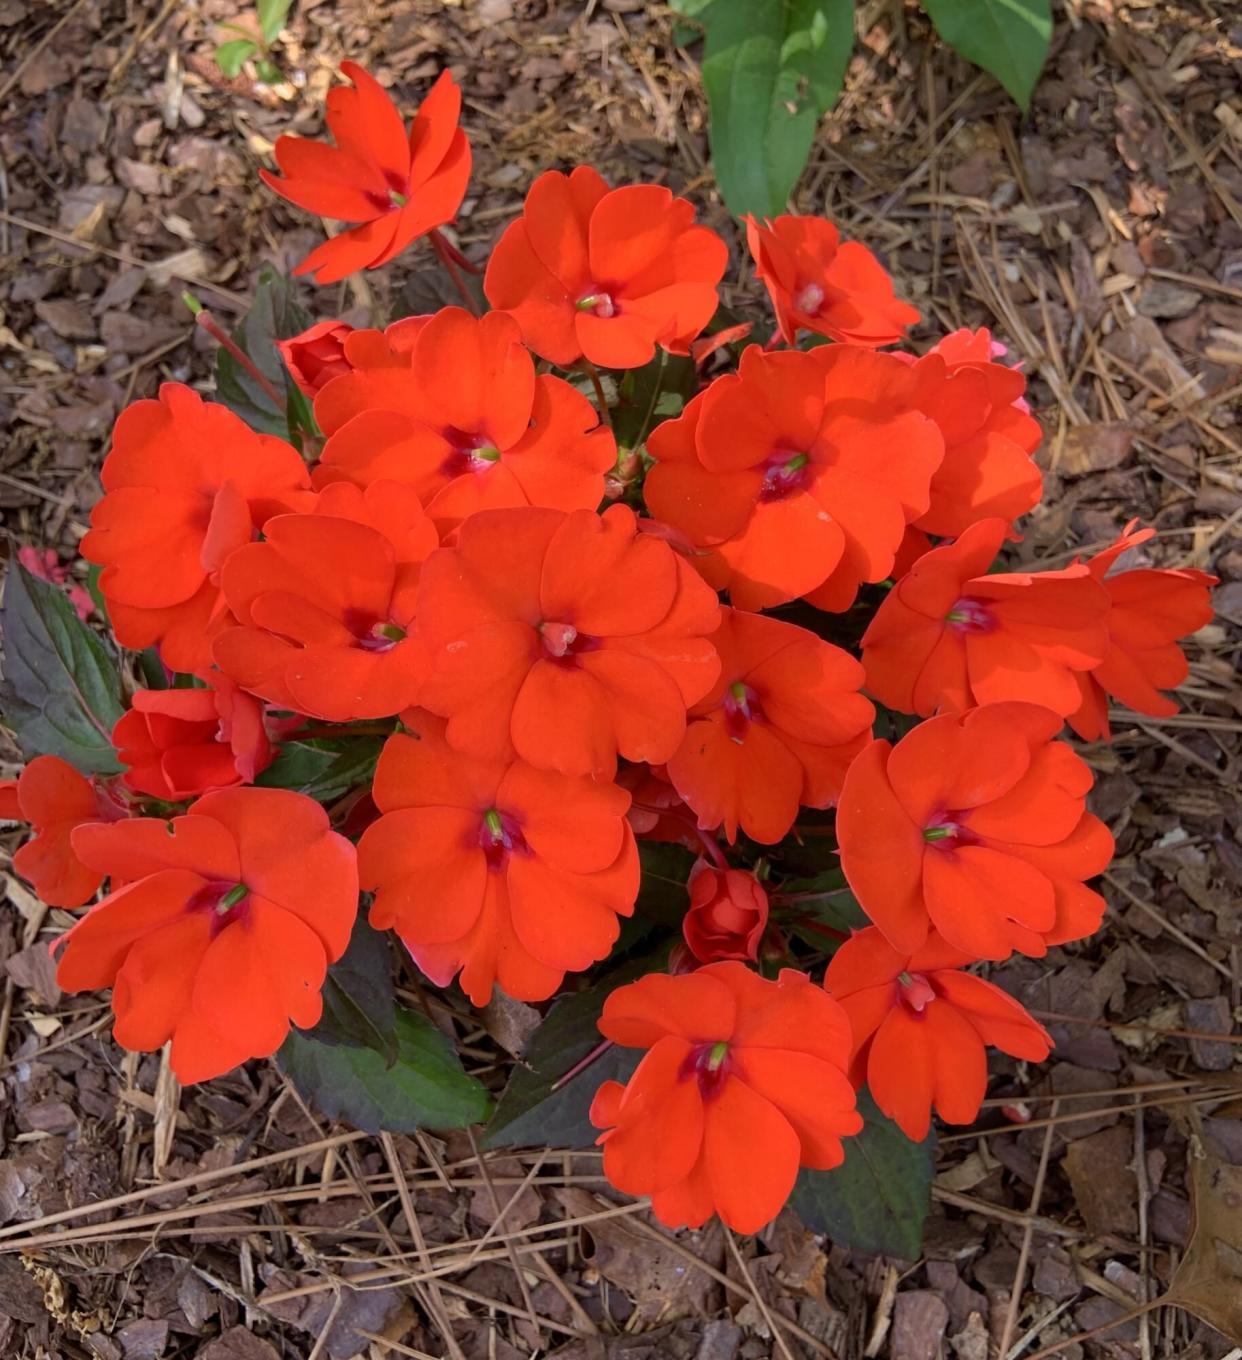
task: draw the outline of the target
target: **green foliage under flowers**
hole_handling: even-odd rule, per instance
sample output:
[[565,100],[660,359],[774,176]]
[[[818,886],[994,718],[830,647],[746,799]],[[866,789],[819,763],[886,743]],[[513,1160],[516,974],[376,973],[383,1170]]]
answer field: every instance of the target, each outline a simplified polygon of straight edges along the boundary
[[[726,203],[734,214],[764,217],[782,214],[809,157],[818,121],[839,99],[854,40],[854,0],[670,0],[684,20],[676,35],[681,42],[693,40],[696,24],[706,31],[701,73],[711,115],[710,141],[716,176]],[[1048,53],[1052,31],[1051,0],[921,0],[940,37],[958,53],[994,76],[1025,112]]]
[[121,770],[111,743],[111,730],[124,711],[119,667],[113,647],[81,620],[64,591],[13,562],[9,570],[0,617],[0,634],[4,640],[4,675],[0,683],[0,707],[24,755],[30,760],[38,755],[58,755],[84,774],[113,774]]
[[864,1126],[860,1134],[844,1140],[845,1161],[833,1171],[801,1170],[790,1203],[808,1227],[856,1250],[916,1260],[921,1253],[923,1223],[929,1210],[936,1134],[930,1133],[922,1143],[914,1143],[877,1109],[869,1094],[863,1091],[858,1098]]

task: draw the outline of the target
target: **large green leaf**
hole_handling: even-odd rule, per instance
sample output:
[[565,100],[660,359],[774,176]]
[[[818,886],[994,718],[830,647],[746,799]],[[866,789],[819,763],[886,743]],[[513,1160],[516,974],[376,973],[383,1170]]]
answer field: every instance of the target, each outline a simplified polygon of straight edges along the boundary
[[8,575],[0,621],[4,652],[3,679],[0,683],[0,709],[27,759],[46,753],[60,756],[83,773],[113,774],[121,769],[111,743],[111,729],[124,711],[118,666],[112,648],[80,619],[64,591],[14,563]]
[[1028,110],[1033,89],[1045,62],[1050,44],[1052,25],[1050,0],[923,0],[923,4],[940,37],[958,53],[994,76],[1024,111]]
[[395,1064],[387,1065],[383,1056],[370,1048],[323,1043],[294,1028],[276,1056],[278,1064],[302,1095],[329,1118],[338,1118],[366,1132],[405,1132],[424,1127],[436,1129],[458,1128],[486,1120],[493,1103],[483,1084],[466,1074],[450,1040],[421,1015],[399,1007],[395,1019],[398,1048]]
[[259,786],[292,789],[322,802],[330,802],[372,778],[383,742],[382,738],[354,737],[346,744],[319,744],[308,742],[290,742],[283,745],[277,758],[255,781]]
[[500,1099],[486,1135],[486,1147],[537,1146],[580,1148],[592,1146],[599,1135],[587,1115],[596,1090],[606,1080],[628,1081],[642,1055],[639,1051],[612,1046],[558,1089],[552,1088],[602,1042],[596,1025],[608,996],[618,987],[657,969],[651,955],[625,964],[587,990],[558,999],[531,1038]]
[[306,1033],[313,1039],[329,1045],[340,1044],[365,1047],[377,1051],[389,1067],[398,1060],[399,1050],[396,1025],[396,1007],[387,934],[373,929],[367,922],[365,912],[359,912],[346,953],[329,969],[323,991],[323,1014],[319,1023]]
[[294,337],[310,326],[310,317],[295,300],[293,284],[270,267],[262,269],[251,307],[233,333],[233,338],[278,394],[283,394],[284,402],[278,405],[258,381],[224,347],[218,351],[216,376],[218,399],[237,414],[254,430],[297,441],[302,430],[312,429],[309,405],[288,374],[274,341]]
[[866,1123],[860,1135],[844,1140],[845,1162],[833,1171],[801,1171],[789,1203],[810,1230],[827,1234],[835,1242],[852,1249],[916,1260],[921,1252],[923,1227],[930,1205],[935,1133],[920,1143],[911,1142],[892,1121],[882,1115],[866,1091],[859,1097],[859,1109]]
[[819,119],[838,99],[853,43],[853,0],[715,0],[695,16],[707,29],[701,73],[711,113],[711,146],[716,175],[725,201],[734,213],[768,216],[782,212],[806,164]]

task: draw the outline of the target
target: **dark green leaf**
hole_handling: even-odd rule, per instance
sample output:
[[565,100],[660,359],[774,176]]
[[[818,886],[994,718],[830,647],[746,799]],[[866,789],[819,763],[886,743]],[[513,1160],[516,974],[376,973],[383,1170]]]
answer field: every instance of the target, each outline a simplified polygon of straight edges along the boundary
[[260,786],[293,789],[321,802],[330,802],[372,778],[383,743],[382,738],[352,738],[347,744],[325,744],[290,742],[283,745],[277,758],[255,781]]
[[851,931],[865,927],[871,923],[845,882],[844,875],[838,867],[813,877],[787,880],[780,885],[779,897],[786,910],[794,914],[789,918],[790,930],[805,942],[826,953],[831,953],[841,941],[832,931],[848,935]]
[[88,569],[86,579],[86,588],[93,602],[101,620],[107,623],[109,618],[106,598],[104,596],[100,588],[99,579],[102,573],[102,567],[97,564],[92,564]]
[[[463,307],[463,299],[447,270],[441,263],[414,272],[405,282],[398,305],[391,316],[392,320],[431,314],[448,306]],[[479,315],[488,310],[489,305],[483,293],[482,275],[460,270],[460,275]]]
[[359,912],[346,953],[329,969],[323,993],[324,1012],[319,1024],[307,1032],[309,1037],[322,1043],[361,1046],[375,1050],[390,1067],[397,1059],[396,1008],[387,935],[372,928],[367,922],[364,912]]
[[257,0],[257,14],[264,40],[269,46],[280,35],[293,0]]
[[680,845],[662,842],[639,841],[639,851],[642,871],[636,911],[660,924],[679,931],[689,905],[687,881],[696,859],[695,855]]
[[9,572],[0,617],[0,633],[4,647],[4,676],[0,686],[0,707],[26,758],[48,753],[60,756],[83,773],[114,773],[120,770],[111,741],[111,730],[124,711],[117,660],[110,646],[79,619],[65,592],[14,563]]
[[923,1226],[929,1209],[935,1144],[934,1132],[920,1144],[910,1141],[893,1122],[881,1115],[866,1091],[859,1097],[859,1109],[866,1123],[860,1135],[844,1140],[845,1162],[834,1171],[800,1171],[790,1204],[812,1231],[825,1233],[835,1242],[851,1249],[915,1260],[921,1254]]
[[1052,23],[1050,0],[923,0],[923,4],[940,37],[959,54],[994,76],[1024,111],[1028,110],[1033,89],[1045,62],[1051,41]]
[[325,1044],[294,1028],[276,1056],[278,1065],[308,1101],[329,1118],[338,1118],[365,1132],[405,1132],[424,1127],[436,1129],[462,1128],[486,1119],[492,1107],[491,1098],[480,1082],[466,1074],[449,1039],[420,1014],[399,1007],[394,1018],[398,1045],[396,1062],[389,1067],[381,1055],[369,1048]]
[[602,1042],[596,1024],[608,995],[620,986],[657,969],[651,955],[627,963],[585,991],[559,998],[532,1036],[501,1097],[486,1134],[486,1147],[537,1146],[580,1148],[592,1146],[598,1135],[587,1115],[596,1090],[605,1080],[627,1081],[642,1056],[640,1051],[613,1046],[556,1091],[551,1088]]
[[253,57],[259,50],[258,44],[248,38],[229,40],[217,47],[215,53],[216,64],[226,77],[233,79],[239,75],[245,62]]
[[233,338],[277,392],[284,394],[284,402],[278,406],[253,376],[223,347],[217,354],[217,397],[256,431],[296,440],[304,425],[298,415],[299,408],[290,395],[297,392],[274,342],[297,335],[310,325],[310,316],[297,304],[291,282],[269,267],[262,270],[252,306],[233,334]]
[[696,375],[694,363],[689,356],[674,356],[660,349],[654,359],[641,368],[628,371],[622,379],[618,401],[613,411],[614,430],[618,442],[624,449],[642,446],[652,429],[662,421],[679,415],[696,388]]
[[768,216],[782,212],[805,165],[819,119],[838,99],[853,42],[853,0],[715,0],[696,15],[708,29],[701,71],[711,113],[711,144],[716,175],[726,202],[734,213]]

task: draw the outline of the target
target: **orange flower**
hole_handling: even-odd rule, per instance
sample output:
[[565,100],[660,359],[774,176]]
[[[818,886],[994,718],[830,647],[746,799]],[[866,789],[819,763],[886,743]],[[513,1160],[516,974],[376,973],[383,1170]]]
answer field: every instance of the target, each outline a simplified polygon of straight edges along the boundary
[[978,1114],[987,1086],[987,1045],[1025,1061],[1043,1062],[1053,1045],[1051,1036],[1010,996],[992,984],[961,969],[973,960],[934,934],[913,954],[896,951],[874,926],[856,933],[832,956],[823,985],[844,1007],[853,1033],[853,1072],[857,1085],[865,1081],[879,1109],[916,1142],[928,1136],[932,1106],[946,1123],[971,1124]]
[[756,960],[769,916],[768,894],[752,873],[736,869],[715,867],[701,857],[692,868],[687,884],[691,904],[682,923],[683,937],[694,959],[706,964],[727,960]]
[[317,486],[343,478],[364,487],[382,476],[413,487],[444,535],[478,510],[536,505],[564,510],[596,508],[604,495],[604,477],[616,461],[616,444],[589,401],[565,380],[537,373],[513,317],[495,311],[478,320],[459,308],[446,308],[421,324],[402,363],[363,364],[331,386],[315,406],[323,428],[330,432],[315,478]]
[[392,482],[376,482],[365,493],[345,483],[323,492],[313,514],[278,516],[264,525],[264,541],[237,550],[224,566],[221,588],[239,626],[225,627],[213,643],[214,659],[227,676],[277,706],[333,722],[391,716],[415,701],[425,668],[423,647],[411,636],[422,564],[438,540],[412,489]]
[[351,366],[346,356],[346,343],[355,328],[340,320],[327,320],[315,324],[298,335],[287,339],[277,339],[275,343],[289,373],[301,393],[311,400],[330,380],[350,371]]
[[836,816],[842,869],[862,908],[898,951],[911,955],[922,947],[933,928],[950,944],[977,959],[1003,960],[1015,951],[1039,957],[1052,945],[1085,937],[1098,927],[1105,902],[1082,882],[1102,872],[1112,858],[1113,840],[1105,825],[1084,809],[1093,778],[1084,761],[1065,743],[1053,740],[1062,723],[1049,709],[1022,703],[1002,703],[933,718],[915,727],[895,746],[876,740],[849,767]]
[[326,121],[337,147],[293,136],[279,137],[274,156],[284,179],[267,170],[259,172],[265,183],[288,201],[321,217],[362,224],[332,238],[314,250],[295,270],[296,274],[312,273],[317,284],[332,283],[364,268],[376,268],[390,261],[418,238],[451,221],[460,206],[470,174],[472,156],[465,134],[458,126],[462,94],[447,70],[442,72],[419,109],[407,134],[402,117],[388,93],[363,68],[352,62],[342,62],[341,70],[355,88],[337,87],[328,93]]
[[912,365],[915,378],[914,404],[937,423],[945,442],[945,459],[932,479],[930,508],[916,523],[919,530],[938,535],[957,535],[979,520],[996,516],[1011,522],[1037,505],[1042,489],[1042,474],[1031,458],[1043,435],[1022,397],[1027,383],[1020,371],[993,361],[993,343],[987,330],[953,332]]
[[1177,642],[1207,624],[1214,616],[1209,591],[1218,578],[1194,569],[1134,569],[1108,575],[1122,553],[1153,538],[1154,529],[1136,530],[1137,521],[1130,522],[1115,543],[1086,562],[1091,575],[1101,583],[1110,600],[1106,621],[1108,640],[1102,663],[1093,670],[1075,675],[1082,695],[1079,707],[1068,715],[1069,725],[1086,741],[1109,738],[1108,699],[1110,695],[1139,713],[1168,717],[1178,711],[1178,704],[1158,691],[1179,687],[1188,676],[1188,663]]
[[383,816],[364,833],[358,849],[363,886],[376,894],[369,918],[377,929],[395,928],[419,967],[438,985],[447,986],[460,971],[460,985],[475,1005],[486,1005],[496,984],[512,997],[532,1002],[552,996],[568,971],[583,970],[608,954],[619,933],[618,917],[631,915],[639,883],[639,860],[626,815],[630,797],[616,786],[533,768],[521,761],[464,756],[448,747],[442,720],[414,709],[402,717],[414,734],[390,737],[377,766],[373,796]]
[[837,800],[847,766],[869,740],[874,708],[858,691],[865,680],[862,666],[846,653],[799,626],[726,607],[719,630],[711,638],[721,658],[721,673],[714,688],[690,710],[686,735],[667,765],[668,777],[708,831],[723,825],[730,842],[736,839],[739,826],[753,839],[769,845],[781,840],[795,822],[800,804],[823,809]]
[[437,550],[424,567],[419,610],[419,633],[434,668],[422,691],[421,705],[448,719],[447,736],[452,747],[483,759],[519,758],[538,768],[612,778],[618,754],[630,760],[660,762],[672,755],[684,735],[687,709],[709,690],[720,669],[716,651],[707,637],[721,618],[716,597],[667,544],[640,532],[634,512],[615,504],[602,514],[529,508],[480,512],[462,524],[456,547]]
[[35,834],[13,855],[13,868],[31,883],[40,899],[48,906],[64,908],[81,907],[95,895],[103,878],[76,855],[70,839],[74,828],[87,823],[117,820],[126,814],[101,786],[89,781],[59,757],[44,754],[30,761],[16,780],[0,781],[0,820],[30,822]]
[[103,567],[99,581],[116,639],[135,651],[158,643],[162,660],[172,670],[196,674],[210,667],[210,634],[220,626],[219,572],[228,554],[249,541],[270,516],[308,501],[309,478],[300,454],[281,439],[255,433],[223,405],[206,404],[190,388],[169,382],[161,387],[158,400],[139,400],[120,415],[101,474],[105,495],[91,512],[91,529],[81,542],[82,556]]
[[659,185],[634,185],[612,190],[594,169],[580,165],[569,176],[550,170],[532,184],[521,217],[508,226],[493,251],[483,285],[491,306],[512,312],[528,345],[540,356],[564,368],[582,358],[608,368],[634,368],[651,361],[657,346],[683,355],[717,310],[717,287],[727,266],[727,247],[711,229],[693,224],[694,206]]
[[601,1084],[591,1107],[591,1120],[602,1133],[604,1175],[625,1194],[651,1196],[654,1215],[668,1227],[699,1227],[715,1212],[733,1230],[752,1234],[776,1217],[792,1190],[799,1166],[829,1170],[843,1161],[842,1137],[861,1131],[853,1090],[844,1073],[850,1049],[849,1025],[840,1006],[803,974],[785,969],[777,981],[767,981],[737,962],[723,962],[677,976],[650,974],[611,993],[599,1022],[600,1032],[622,1046],[649,1049],[626,1087],[612,1080]]
[[1080,692],[1076,674],[1100,665],[1107,645],[1108,595],[1084,565],[1046,572],[987,573],[1006,534],[1006,521],[988,518],[967,528],[957,540],[922,555],[883,601],[861,642],[868,689],[886,707],[926,716],[940,709],[962,710],[977,704],[1019,700],[1040,704],[1065,717],[1079,706]]
[[890,572],[907,524],[927,511],[929,482],[943,455],[943,441],[933,421],[910,408],[911,370],[895,358],[858,347],[832,345],[806,353],[789,351],[766,355],[757,345],[743,351],[739,372],[717,380],[676,418],[657,427],[647,444],[657,463],[647,475],[644,493],[652,514],[710,554],[692,559],[713,586],[728,590],[735,607],[758,610],[804,596],[821,609],[847,609],[863,581],[882,581]]
[[920,321],[920,312],[895,297],[892,280],[871,251],[857,242],[840,243],[837,227],[821,217],[784,215],[760,225],[753,217],[746,217],[748,247],[755,263],[757,277],[764,283],[776,313],[779,334],[789,346],[795,345],[798,331],[803,329],[847,343],[869,346],[886,345],[900,340],[906,328]]
[[65,935],[56,981],[68,992],[113,986],[114,1038],[130,1050],[153,1051],[172,1039],[171,1067],[183,1083],[207,1080],[251,1057],[269,1056],[283,1043],[291,1024],[312,1027],[322,1015],[321,990],[328,965],[344,953],[357,911],[357,872],[354,846],[331,830],[325,810],[307,796],[284,790],[241,788],[206,794],[175,819],[139,818],[115,824],[83,826],[74,831],[74,852],[94,871],[124,882],[93,908]]
[[174,802],[215,789],[252,781],[276,756],[265,730],[262,705],[217,670],[208,674],[209,688],[139,690],[132,697],[130,710],[118,720],[111,735],[120,762],[128,767],[121,783],[136,792]]

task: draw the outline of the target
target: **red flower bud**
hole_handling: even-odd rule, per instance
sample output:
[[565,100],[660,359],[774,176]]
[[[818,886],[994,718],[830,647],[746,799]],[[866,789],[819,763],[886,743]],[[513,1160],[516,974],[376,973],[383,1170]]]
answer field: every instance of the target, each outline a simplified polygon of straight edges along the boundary
[[121,783],[137,792],[172,802],[243,782],[249,783],[272,762],[275,754],[265,729],[261,704],[224,676],[212,672],[210,688],[139,690],[133,697],[131,709],[116,723],[112,736],[122,763],[128,767]]
[[345,354],[345,341],[355,328],[336,319],[317,323],[295,337],[276,341],[277,347],[292,378],[299,389],[309,400],[333,378],[352,371],[352,366]]
[[755,960],[768,919],[769,906],[766,892],[751,874],[741,870],[713,868],[706,860],[699,859],[689,877],[690,908],[683,922],[683,933],[688,948],[699,961],[709,963],[725,960]]

